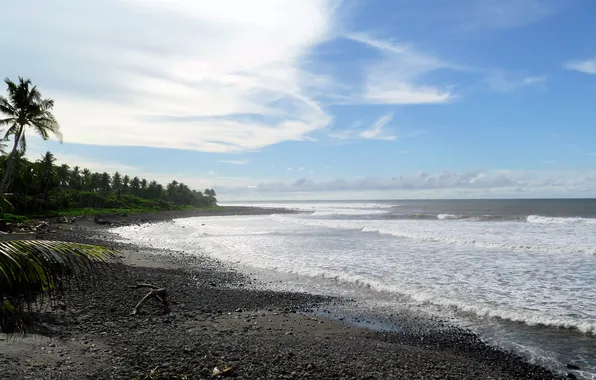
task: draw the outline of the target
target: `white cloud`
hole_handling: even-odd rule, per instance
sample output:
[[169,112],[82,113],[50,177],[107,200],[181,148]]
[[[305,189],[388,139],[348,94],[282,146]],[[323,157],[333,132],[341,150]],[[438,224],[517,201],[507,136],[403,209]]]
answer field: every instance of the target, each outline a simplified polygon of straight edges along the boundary
[[217,162],[230,164],[235,165],[245,165],[249,163],[249,160],[221,160]]
[[[251,151],[286,140],[301,140],[310,132],[326,126],[331,119],[305,89],[327,85],[316,74],[304,71],[302,63],[312,48],[330,36],[334,2],[322,0],[257,0],[249,2],[229,0],[211,1],[177,0],[108,0],[98,3],[63,0],[49,2],[32,0],[3,4],[3,13],[11,15],[0,26],[5,33],[0,33],[0,49],[11,52],[11,60],[0,60],[0,72],[11,77],[26,74],[49,96],[56,100],[56,114],[67,142],[109,145],[177,148],[215,152]],[[18,41],[8,31],[21,29]]]
[[523,88],[540,86],[545,84],[548,78],[545,76],[520,76],[498,70],[489,72],[488,76],[485,80],[488,85],[489,85],[490,89],[496,92],[504,92],[502,93],[511,92]]
[[596,75],[596,58],[591,59],[574,61],[567,62],[564,66],[568,69],[578,71],[583,73],[588,74]]
[[221,191],[221,195],[226,199],[297,199],[398,198],[456,197],[462,194],[472,197],[514,197],[553,196],[596,196],[596,171],[524,171],[502,170],[478,170],[459,173],[444,171],[432,174],[421,172],[413,176],[396,176],[392,178],[366,178],[360,177],[350,180],[341,179],[316,181],[308,178],[301,178],[290,182],[278,181],[267,181],[252,185],[250,189],[243,187],[231,187]]
[[371,103],[392,104],[420,104],[445,103],[454,99],[455,95],[450,92],[449,86],[437,87],[421,83],[423,75],[441,69],[462,69],[453,65],[448,64],[432,56],[417,51],[410,47],[395,44],[391,42],[377,39],[364,34],[348,34],[346,38],[366,45],[376,49],[384,55],[383,59],[367,68],[365,90],[363,96],[364,100]]
[[397,139],[397,136],[385,134],[383,129],[390,123],[393,118],[393,114],[389,113],[382,116],[371,125],[368,129],[362,130],[357,130],[358,124],[353,127],[343,131],[328,134],[330,137],[340,139],[359,139],[378,140],[393,141]]

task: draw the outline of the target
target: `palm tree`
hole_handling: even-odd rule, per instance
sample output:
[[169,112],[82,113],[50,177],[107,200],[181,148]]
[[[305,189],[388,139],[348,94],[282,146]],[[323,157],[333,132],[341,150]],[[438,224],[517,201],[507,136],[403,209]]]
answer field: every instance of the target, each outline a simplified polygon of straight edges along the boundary
[[14,157],[17,151],[24,153],[26,150],[26,139],[25,135],[26,127],[30,127],[36,132],[45,140],[49,139],[50,134],[54,134],[62,143],[62,136],[59,130],[59,125],[52,113],[54,102],[52,99],[43,99],[36,86],[32,86],[31,80],[19,77],[19,83],[15,83],[8,78],[5,79],[8,95],[8,99],[0,96],[0,113],[6,115],[6,118],[0,120],[0,125],[7,125],[8,129],[5,135],[5,140],[12,136],[13,140],[13,147],[8,158],[4,174],[0,183],[0,196],[4,193],[7,183],[12,175]]
[[146,197],[147,189],[148,185],[148,181],[146,179],[142,179],[140,182],[140,196],[142,197]]
[[105,196],[109,195],[111,187],[111,179],[110,175],[106,172],[105,172],[101,174],[100,182],[100,186],[102,194]]
[[91,186],[91,191],[96,192],[100,189],[101,189],[102,183],[102,174],[97,172],[96,172],[91,175],[91,183],[90,188]]
[[55,156],[51,152],[47,151],[44,156],[42,154],[42,159],[38,161],[40,165],[42,171],[40,181],[41,190],[43,191],[43,200],[47,203],[49,199],[48,194],[49,187],[55,183],[55,177],[54,164],[56,160]]
[[122,190],[124,194],[128,194],[129,190],[130,177],[127,175],[125,175],[122,179]]
[[79,284],[86,283],[91,279],[99,279],[106,274],[107,267],[101,264],[115,263],[119,268],[122,264],[115,251],[103,247],[69,242],[33,240],[0,241],[0,330],[4,332],[15,331],[24,331],[28,322],[27,313],[41,294],[47,295],[51,303],[55,303],[58,295],[62,295],[66,284]]
[[140,187],[140,180],[136,175],[131,181],[130,185],[130,189],[132,194],[137,196],[139,195]]
[[117,197],[120,198],[121,196],[122,184],[122,180],[121,176],[119,172],[115,172],[112,178],[112,190],[116,192]]
[[70,168],[67,164],[63,164],[57,168],[56,171],[57,176],[61,187],[66,187],[68,184],[70,177]]
[[81,176],[80,167],[76,166],[74,166],[71,171],[70,173],[69,186],[71,189],[79,190],[81,186]]
[[89,169],[85,168],[82,172],[82,181],[83,189],[87,191],[93,191],[92,186],[92,173]]

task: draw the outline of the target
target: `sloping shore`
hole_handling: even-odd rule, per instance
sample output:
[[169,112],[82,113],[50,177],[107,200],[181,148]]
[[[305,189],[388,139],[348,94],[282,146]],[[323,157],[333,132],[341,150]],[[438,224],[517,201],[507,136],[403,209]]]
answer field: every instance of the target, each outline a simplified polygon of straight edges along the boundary
[[[251,279],[208,258],[184,256],[175,252],[152,251],[110,241],[109,235],[89,221],[82,220],[47,233],[42,237],[101,244],[118,247],[128,268],[126,272],[107,277],[101,286],[73,291],[68,299],[67,310],[42,315],[43,336],[33,335],[19,341],[0,340],[0,370],[3,378],[20,379],[211,379],[217,371],[241,379],[483,379],[549,379],[558,378],[545,369],[525,363],[520,358],[485,346],[474,336],[455,329],[421,339],[416,332],[398,334],[372,331],[341,322],[314,316],[307,312],[314,307],[340,301],[312,295],[255,290],[250,287]],[[166,315],[158,301],[149,301],[135,317],[129,314],[147,290],[128,288],[139,281],[167,287],[172,312]],[[126,223],[150,222],[141,216],[128,216]],[[168,220],[167,216],[155,215],[153,221]]]

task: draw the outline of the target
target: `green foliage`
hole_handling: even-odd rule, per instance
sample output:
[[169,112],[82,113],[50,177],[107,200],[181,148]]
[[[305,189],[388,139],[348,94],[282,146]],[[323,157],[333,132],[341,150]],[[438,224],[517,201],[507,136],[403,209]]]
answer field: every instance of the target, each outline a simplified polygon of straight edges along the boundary
[[[214,190],[208,189],[203,192],[192,190],[184,184],[173,181],[165,187],[157,182],[119,174],[94,173],[87,169],[65,165],[56,166],[53,154],[48,152],[33,163],[21,154],[15,154],[13,161],[13,176],[8,184],[4,207],[0,204],[3,211],[19,215],[70,214],[93,214],[92,209],[108,212],[107,210],[125,210],[121,212],[150,212],[168,210],[179,210],[185,207],[195,208],[215,206],[217,201]],[[0,157],[0,168],[5,166],[8,157],[5,155]]]
[[26,317],[31,308],[39,299],[39,295],[43,292],[52,305],[57,300],[56,296],[62,294],[66,284],[72,282],[86,283],[107,274],[101,264],[112,263],[121,264],[115,251],[106,248],[85,244],[55,241],[31,240],[0,241],[0,327],[3,332],[23,331],[27,323]]
[[13,223],[25,223],[29,221],[27,217],[20,215],[16,215],[8,213],[5,213],[2,219],[8,222]]
[[16,83],[6,79],[8,97],[0,97],[0,125],[7,125],[7,130],[3,140],[12,139],[13,145],[10,153],[0,156],[0,195],[0,214],[8,212],[21,215],[55,214],[60,211],[78,209],[124,209],[150,211],[179,209],[183,207],[208,207],[216,205],[217,200],[214,190],[208,189],[203,192],[192,190],[184,184],[173,181],[165,186],[153,181],[116,172],[112,175],[106,172],[94,173],[89,169],[63,164],[56,167],[56,159],[50,151],[34,162],[30,161],[24,156],[26,149],[26,141],[25,130],[30,129],[39,134],[45,140],[52,134],[61,139],[58,123],[52,113],[54,102],[50,99],[44,99],[30,80],[19,77]]

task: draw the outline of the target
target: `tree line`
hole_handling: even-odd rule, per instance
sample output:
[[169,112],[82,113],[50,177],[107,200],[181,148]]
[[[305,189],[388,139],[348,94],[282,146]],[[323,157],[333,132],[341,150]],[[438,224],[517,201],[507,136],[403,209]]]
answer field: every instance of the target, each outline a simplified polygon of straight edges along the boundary
[[[53,100],[43,98],[37,88],[28,80],[19,77],[18,83],[6,78],[8,97],[0,97],[0,127],[7,126],[3,141],[12,141],[11,150],[6,154],[3,150],[0,159],[0,167],[2,179],[0,183],[1,207],[3,212],[10,211],[19,214],[41,213],[66,209],[87,208],[130,208],[162,210],[185,206],[205,207],[216,205],[217,199],[214,189],[207,189],[203,192],[190,189],[186,184],[173,181],[164,186],[156,181],[127,175],[122,173],[93,172],[86,168],[64,164],[58,165],[54,154],[48,151],[37,160],[33,161],[26,158],[26,130],[31,129],[46,140],[52,135],[62,140],[58,123],[51,112],[54,105]],[[8,145],[4,142],[0,148],[4,149]]]

